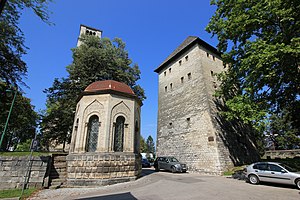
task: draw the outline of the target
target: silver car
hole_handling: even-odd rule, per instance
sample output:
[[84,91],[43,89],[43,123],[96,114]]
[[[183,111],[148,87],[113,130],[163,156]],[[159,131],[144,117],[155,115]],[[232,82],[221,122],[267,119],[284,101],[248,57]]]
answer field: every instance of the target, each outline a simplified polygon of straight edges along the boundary
[[181,163],[174,157],[170,157],[166,156],[168,157],[157,157],[154,163],[155,171],[159,171],[161,169],[167,170],[173,172],[173,173],[178,172],[186,172],[187,170],[186,164]]
[[246,177],[251,184],[258,184],[260,181],[265,182],[278,183],[283,184],[296,185],[299,190],[300,188],[300,172],[298,172],[290,167],[284,164],[275,162],[258,162],[250,165],[245,168],[244,171]]

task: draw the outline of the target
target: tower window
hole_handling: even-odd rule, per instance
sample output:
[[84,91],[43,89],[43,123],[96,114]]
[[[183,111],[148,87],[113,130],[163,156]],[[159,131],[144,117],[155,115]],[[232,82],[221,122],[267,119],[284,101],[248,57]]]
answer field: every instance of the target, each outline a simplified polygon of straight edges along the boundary
[[213,70],[212,72],[211,70],[211,76],[215,75],[214,74]]
[[217,88],[217,83],[215,82],[213,82],[213,87],[216,88]]
[[170,87],[171,91],[172,89],[173,84],[171,82]]
[[190,118],[185,119],[189,122],[190,122]]
[[213,60],[215,61],[215,56],[213,56]]
[[209,53],[207,53],[207,57],[209,57]]
[[179,61],[179,66],[181,66],[182,62],[182,60]]
[[185,60],[188,61],[188,56],[185,56]]
[[165,86],[165,92],[167,92],[167,86]]
[[164,76],[166,76],[166,70],[164,73]]
[[169,68],[169,73],[171,73],[171,68]]
[[188,76],[188,80],[189,80],[193,77],[191,77],[191,73],[188,73],[187,76]]
[[181,83],[185,82],[184,81],[184,77],[181,77]]

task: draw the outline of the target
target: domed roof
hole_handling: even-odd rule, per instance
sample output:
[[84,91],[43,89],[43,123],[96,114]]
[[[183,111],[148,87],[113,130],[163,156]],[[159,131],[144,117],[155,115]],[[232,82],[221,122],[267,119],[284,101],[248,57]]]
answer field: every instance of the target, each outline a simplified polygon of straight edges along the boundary
[[115,91],[132,95],[136,95],[135,94],[131,88],[127,85],[123,83],[117,81],[111,80],[107,80],[103,81],[97,81],[92,83],[88,86],[86,88],[84,91],[85,92],[92,92],[109,91]]

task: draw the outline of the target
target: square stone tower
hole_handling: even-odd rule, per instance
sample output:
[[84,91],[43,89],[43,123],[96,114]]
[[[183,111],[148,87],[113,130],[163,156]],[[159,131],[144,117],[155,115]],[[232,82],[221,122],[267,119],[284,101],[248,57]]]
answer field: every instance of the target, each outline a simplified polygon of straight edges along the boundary
[[258,155],[254,144],[250,137],[250,129],[241,125],[231,124],[222,118],[219,113],[224,107],[222,101],[214,97],[215,90],[217,89],[219,84],[215,75],[226,69],[223,64],[220,53],[213,47],[199,38],[190,35],[177,49],[170,54],[167,58],[155,71],[159,76],[159,88],[157,142],[157,156],[175,156],[181,161],[187,163],[189,171],[210,174],[219,174],[236,164],[239,164],[258,159]]
[[102,32],[101,30],[86,26],[87,25],[82,25],[81,23],[80,27],[80,31],[79,36],[77,42],[77,47],[81,45],[83,43],[79,40],[80,38],[80,36],[85,35],[91,35],[98,36],[100,39],[102,36]]

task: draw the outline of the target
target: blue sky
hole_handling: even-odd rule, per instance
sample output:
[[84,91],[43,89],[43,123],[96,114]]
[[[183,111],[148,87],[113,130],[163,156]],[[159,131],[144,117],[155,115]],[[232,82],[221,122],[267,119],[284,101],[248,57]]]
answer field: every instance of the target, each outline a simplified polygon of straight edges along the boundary
[[124,1],[120,0],[57,0],[49,5],[49,9],[52,13],[49,20],[56,24],[52,27],[44,23],[39,19],[29,10],[25,10],[21,18],[20,26],[24,33],[26,40],[25,45],[30,48],[24,58],[28,66],[28,75],[25,81],[30,89],[23,88],[37,110],[45,109],[46,96],[43,92],[44,89],[48,88],[52,85],[54,78],[61,78],[67,76],[66,68],[72,61],[72,57],[71,48],[76,47],[80,24],[82,24],[99,29],[103,31],[103,36],[112,39],[116,37],[120,38],[126,43],[126,47],[133,62],[139,65],[141,72],[141,78],[138,83],[144,88],[147,97],[142,108],[142,121],[141,134],[145,138],[151,135],[156,141],[158,92],[158,76],[154,71],[165,58],[188,36],[197,36],[213,46],[217,46],[217,40],[204,30],[215,10],[215,7],[211,6],[208,0],[203,1],[195,0],[153,0],[149,1],[133,0]]

